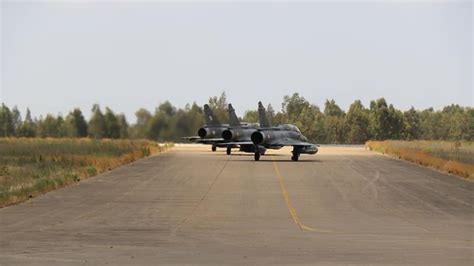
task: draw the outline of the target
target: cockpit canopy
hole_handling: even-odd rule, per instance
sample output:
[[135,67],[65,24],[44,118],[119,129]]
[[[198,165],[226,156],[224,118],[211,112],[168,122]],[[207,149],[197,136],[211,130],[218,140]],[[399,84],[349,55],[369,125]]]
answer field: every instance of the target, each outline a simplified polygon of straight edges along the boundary
[[294,125],[290,124],[286,124],[281,127],[285,130],[287,130],[294,131],[300,134],[301,134],[300,130]]
[[258,129],[260,127],[259,123],[251,123],[243,122],[242,124],[241,122],[241,127],[244,128],[249,128]]

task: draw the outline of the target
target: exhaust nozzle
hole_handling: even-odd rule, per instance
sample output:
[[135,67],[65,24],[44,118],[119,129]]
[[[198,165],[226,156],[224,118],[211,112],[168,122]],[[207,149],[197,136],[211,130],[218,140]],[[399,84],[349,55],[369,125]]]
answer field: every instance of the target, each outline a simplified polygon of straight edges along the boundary
[[205,138],[207,135],[207,130],[204,128],[200,128],[198,131],[198,136],[202,138]]
[[256,145],[263,143],[264,137],[263,133],[259,131],[255,131],[257,132],[252,133],[251,138],[252,142]]
[[222,133],[222,137],[225,141],[229,141],[232,140],[233,134],[231,130],[227,129],[228,130],[224,130]]

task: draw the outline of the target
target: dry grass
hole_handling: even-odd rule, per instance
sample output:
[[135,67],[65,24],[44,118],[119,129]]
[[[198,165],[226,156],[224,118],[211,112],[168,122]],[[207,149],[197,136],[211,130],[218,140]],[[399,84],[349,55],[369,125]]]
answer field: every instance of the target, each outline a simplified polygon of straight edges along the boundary
[[366,146],[372,150],[395,156],[399,158],[426,166],[467,178],[474,179],[474,142],[438,141],[395,141],[389,140],[387,141],[367,141]]
[[93,176],[116,167],[159,152],[171,145],[159,145],[154,142],[143,140],[103,140],[81,139],[38,139],[16,138],[0,138],[0,207],[23,201],[29,198],[79,181],[88,177]]

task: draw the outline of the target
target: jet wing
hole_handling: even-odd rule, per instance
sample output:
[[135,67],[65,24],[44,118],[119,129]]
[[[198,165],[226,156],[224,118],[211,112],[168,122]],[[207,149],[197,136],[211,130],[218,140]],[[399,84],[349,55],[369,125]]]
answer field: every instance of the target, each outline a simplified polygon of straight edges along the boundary
[[316,145],[311,143],[298,141],[297,140],[287,139],[278,139],[271,143],[271,145],[280,146],[297,146],[301,147],[314,146],[318,146]]
[[187,140],[192,142],[196,142],[197,140],[202,139],[198,136],[189,136],[187,137],[182,137],[183,140]]
[[[282,140],[278,140],[273,144],[271,145],[278,146],[293,146],[294,148],[294,152],[296,151],[297,154],[303,153],[306,154],[316,154],[318,151],[318,145],[306,142],[299,141],[297,140],[288,139],[284,139]],[[294,161],[294,156],[293,159]]]
[[238,141],[236,142],[226,142],[226,144],[231,145],[253,145],[255,144],[251,141]]
[[[319,146],[319,145],[306,142],[303,142],[291,140],[287,140],[281,141],[283,140],[278,140],[276,141],[271,143],[272,146],[299,146],[303,147],[310,146]],[[238,141],[236,142],[226,142],[226,144],[233,145],[253,145],[255,144],[251,141]]]
[[226,141],[222,138],[208,138],[203,139],[199,138],[201,139],[195,140],[196,143],[209,144],[219,143],[223,143]]
[[198,136],[190,136],[188,137],[183,137],[182,139],[190,141],[196,143],[210,144],[219,143],[225,142],[226,141],[222,138],[204,138],[204,139]]

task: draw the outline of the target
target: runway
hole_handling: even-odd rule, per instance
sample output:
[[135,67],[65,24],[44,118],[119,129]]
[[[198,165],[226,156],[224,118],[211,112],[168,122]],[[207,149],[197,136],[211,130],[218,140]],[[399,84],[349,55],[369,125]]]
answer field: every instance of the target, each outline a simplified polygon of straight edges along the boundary
[[323,146],[317,155],[302,155],[297,163],[290,160],[290,150],[270,151],[257,162],[253,161],[253,154],[235,152],[230,156],[225,155],[224,148],[212,153],[209,146],[180,145],[165,153],[147,158],[83,181],[78,184],[48,193],[24,203],[0,209],[0,265],[96,265],[217,264],[319,264],[327,265],[378,264],[473,265],[474,261],[474,182],[367,151],[362,147]]

